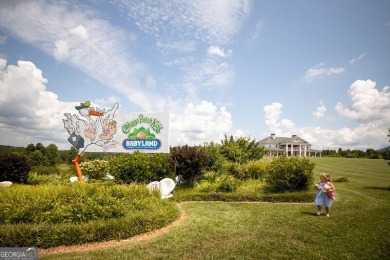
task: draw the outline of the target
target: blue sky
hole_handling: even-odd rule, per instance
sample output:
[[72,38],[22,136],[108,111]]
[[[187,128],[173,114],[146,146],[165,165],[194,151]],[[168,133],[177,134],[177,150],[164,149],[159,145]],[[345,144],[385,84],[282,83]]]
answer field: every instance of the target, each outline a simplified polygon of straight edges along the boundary
[[260,140],[275,132],[277,136],[299,135],[318,149],[378,149],[388,146],[387,130],[390,125],[390,14],[390,2],[386,0],[313,1],[309,0],[285,1],[216,0],[172,1],[139,0],[83,1],[4,1],[0,1],[0,144],[22,146],[32,143],[56,144],[62,149],[68,149],[67,134],[62,122],[65,113],[73,111],[75,105],[87,100],[100,107],[110,107],[117,101],[120,105],[120,113],[165,111],[170,113],[171,145],[197,144],[212,141],[220,141],[224,134],[250,137]]

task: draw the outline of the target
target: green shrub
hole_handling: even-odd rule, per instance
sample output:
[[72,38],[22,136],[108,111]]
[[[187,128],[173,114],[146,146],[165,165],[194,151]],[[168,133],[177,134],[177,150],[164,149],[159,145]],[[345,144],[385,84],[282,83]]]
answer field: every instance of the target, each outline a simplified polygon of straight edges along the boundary
[[23,155],[14,154],[0,154],[0,181],[10,181],[16,183],[26,183],[28,178],[28,174],[31,169],[31,165],[28,161],[27,157]]
[[202,192],[232,192],[236,191],[239,185],[239,181],[237,179],[230,175],[217,173],[215,172],[208,172],[202,175],[203,179],[196,183],[195,188],[193,188],[197,191]]
[[221,180],[217,188],[217,191],[224,192],[232,192],[236,191],[239,184],[238,180],[233,177],[229,175],[223,175],[222,177],[221,175]]
[[54,166],[33,166],[31,170],[31,171],[36,173],[40,175],[44,175],[59,174],[61,173],[61,171],[58,167]]
[[252,161],[254,162],[250,162],[247,164],[242,166],[240,170],[242,178],[243,179],[258,179],[262,180],[266,174],[266,165],[264,162],[258,161]]
[[202,179],[210,183],[216,183],[220,174],[214,171],[211,171],[207,172],[202,175]]
[[206,181],[202,181],[200,182],[195,184],[194,190],[196,191],[203,192],[209,192],[216,191],[218,188],[219,184],[217,183],[211,183]]
[[108,172],[109,166],[109,165],[108,161],[102,160],[97,159],[92,161],[84,162],[80,163],[79,165],[83,175],[87,176],[90,178],[97,179],[101,179],[105,177]]
[[69,182],[69,177],[65,175],[61,174],[55,174],[41,175],[36,172],[32,171],[29,174],[27,181],[27,184],[34,185],[52,184],[57,185],[61,184],[65,184]]
[[34,166],[49,166],[50,164],[50,163],[47,157],[39,150],[35,150],[35,151],[29,153],[28,156],[29,162]]
[[348,177],[344,176],[339,176],[341,177],[337,177],[333,178],[333,182],[349,182],[349,181]]
[[235,137],[232,135],[228,136],[226,134],[224,138],[221,142],[220,152],[229,161],[237,163],[241,165],[253,160],[259,160],[263,157],[266,152],[265,148],[256,140],[249,137]]
[[315,163],[306,158],[280,156],[273,159],[271,163],[267,167],[267,172],[266,181],[268,185],[268,189],[273,192],[286,192],[309,190],[310,187],[314,179],[313,171],[315,166]]
[[168,156],[167,154],[152,154],[142,153],[138,151],[131,154],[127,154],[116,156],[110,159],[108,164],[110,173],[112,175],[115,177],[115,182],[120,183],[130,183],[135,182],[144,183],[154,181],[158,181],[166,177],[172,178],[173,174],[170,168],[167,160]]
[[1,189],[0,204],[3,208],[0,212],[0,241],[3,246],[18,247],[33,246],[44,248],[62,245],[68,245],[116,239],[123,239],[164,226],[178,217],[179,211],[173,202],[168,200],[161,200],[159,196],[149,193],[145,185],[137,185],[133,184],[124,186],[115,185],[111,186],[74,183],[64,186],[45,185],[39,186],[14,185],[8,189]]
[[205,167],[207,170],[216,172],[220,170],[222,166],[226,159],[225,158],[221,153],[220,149],[221,151],[220,145],[213,142],[209,142],[211,143],[205,143],[202,147],[204,151],[205,151],[207,155],[206,160]]
[[200,147],[191,147],[187,145],[180,147],[173,147],[170,154],[169,161],[171,169],[175,172],[176,176],[180,176],[191,186],[194,184],[195,178],[201,175],[205,171],[207,160],[207,155],[204,149]]
[[242,178],[240,170],[238,164],[230,161],[227,161],[223,163],[221,171],[225,174],[230,175],[238,179],[245,179],[243,178]]

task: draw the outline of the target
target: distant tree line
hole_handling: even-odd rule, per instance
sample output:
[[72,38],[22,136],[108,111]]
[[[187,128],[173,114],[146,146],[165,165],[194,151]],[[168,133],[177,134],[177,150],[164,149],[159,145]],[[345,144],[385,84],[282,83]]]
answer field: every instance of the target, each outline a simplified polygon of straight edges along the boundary
[[[235,163],[242,164],[246,163],[254,158],[261,158],[265,151],[254,139],[240,137],[242,138],[235,138],[232,136],[226,136],[222,139],[220,144],[211,142],[201,145],[210,155],[210,160],[212,160],[214,165],[220,166],[220,163],[215,163],[220,160],[219,155]],[[46,147],[41,143],[34,144],[30,143],[25,147],[19,147],[0,145],[0,153],[15,153],[25,155],[32,166],[54,166],[61,163],[70,164],[77,154],[77,150],[74,146],[67,150],[58,150],[58,147],[54,144],[50,144]],[[322,150],[322,157],[364,158],[375,159],[381,159],[390,160],[390,149],[385,149],[381,150],[367,149],[365,152],[361,150],[342,150],[340,147],[337,151],[328,149]],[[93,152],[86,152],[83,156],[83,161],[88,161],[100,159],[107,159],[116,155],[115,153]],[[172,147],[173,151],[176,147]]]
[[334,157],[355,158],[360,158],[377,159],[381,159],[390,160],[390,151],[389,149],[385,150],[381,150],[367,149],[365,152],[361,150],[352,150],[348,149],[343,151],[340,147],[337,151],[335,150],[323,150],[321,154],[321,156],[326,157]]
[[[58,147],[54,144],[50,144],[46,147],[41,143],[34,144],[30,143],[25,147],[19,147],[0,145],[0,153],[14,153],[28,157],[28,162],[33,166],[54,166],[63,163],[67,164],[71,164],[73,159],[77,156],[77,149],[74,147],[72,147],[68,150],[58,150]],[[83,160],[88,161],[88,160],[103,159],[110,156],[108,153],[88,153],[88,152],[83,155]]]

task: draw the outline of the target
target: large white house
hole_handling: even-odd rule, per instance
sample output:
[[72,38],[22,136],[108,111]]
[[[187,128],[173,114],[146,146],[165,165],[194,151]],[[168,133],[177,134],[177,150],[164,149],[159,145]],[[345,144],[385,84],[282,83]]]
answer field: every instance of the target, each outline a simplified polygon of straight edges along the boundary
[[311,144],[296,135],[292,135],[292,137],[278,137],[274,134],[270,134],[272,135],[258,142],[262,145],[269,151],[266,155],[273,156],[285,155],[290,156],[305,156],[303,157],[312,156],[321,156],[321,150],[315,150],[311,148],[312,146]]

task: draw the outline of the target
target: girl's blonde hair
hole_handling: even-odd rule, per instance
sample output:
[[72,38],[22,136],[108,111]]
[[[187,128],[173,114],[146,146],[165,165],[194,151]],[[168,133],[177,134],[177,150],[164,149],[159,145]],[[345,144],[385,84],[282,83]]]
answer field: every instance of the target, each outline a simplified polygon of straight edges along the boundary
[[320,176],[321,178],[321,176],[325,178],[327,181],[332,183],[332,182],[331,178],[329,174],[324,172],[325,173],[321,173]]

